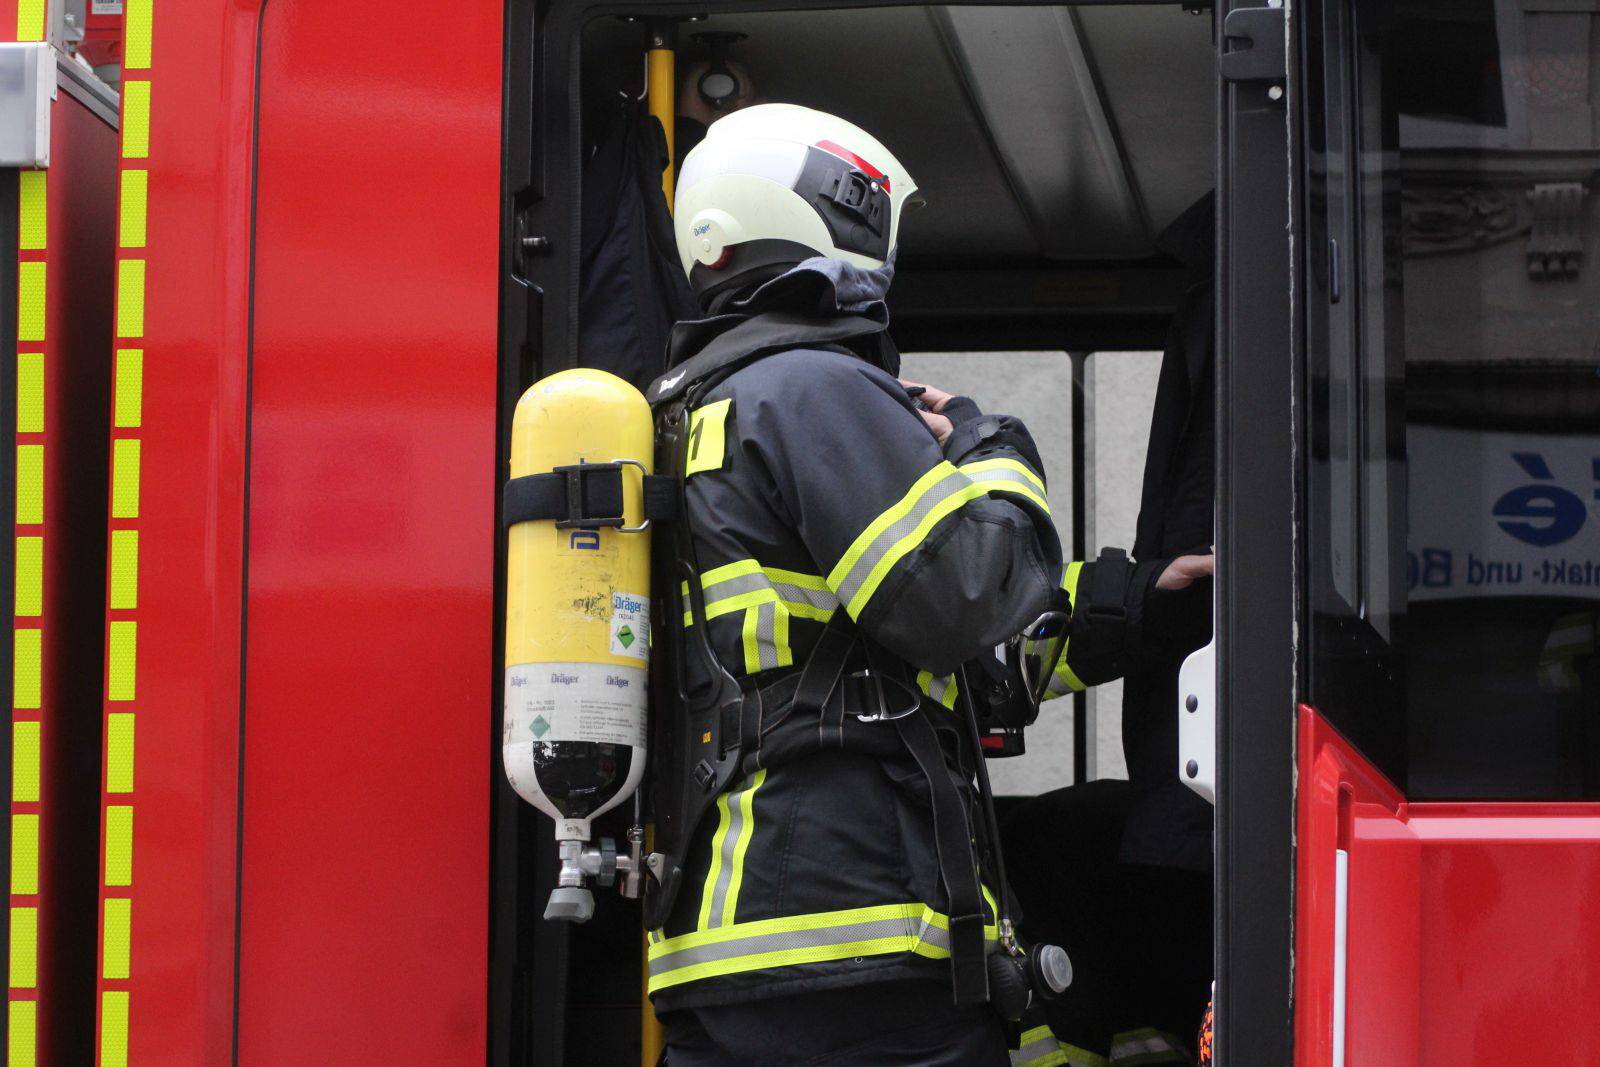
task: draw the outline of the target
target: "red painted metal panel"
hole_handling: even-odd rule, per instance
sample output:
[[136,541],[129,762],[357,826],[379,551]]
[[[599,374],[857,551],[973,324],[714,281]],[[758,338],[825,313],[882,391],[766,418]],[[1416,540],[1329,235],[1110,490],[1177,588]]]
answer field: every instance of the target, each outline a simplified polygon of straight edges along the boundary
[[1346,1044],[1346,1064],[1377,1062],[1399,1066],[1417,1062],[1422,1049],[1418,1027],[1420,1006],[1417,997],[1420,962],[1424,949],[1417,922],[1418,909],[1428,898],[1419,892],[1419,857],[1405,825],[1396,815],[1405,808],[1397,804],[1392,788],[1367,767],[1361,766],[1345,779],[1351,786],[1346,798],[1344,847],[1349,851],[1348,904],[1349,915]]
[[40,431],[26,436],[42,445],[44,461],[43,522],[34,533],[42,538],[42,663],[40,719],[38,958],[38,1050],[40,1063],[84,1063],[90,1059],[92,1031],[86,1024],[94,1013],[94,930],[99,784],[101,616],[104,606],[100,569],[104,557],[106,465],[117,148],[116,130],[63,89],[52,106],[51,163],[44,173],[47,232],[47,304]]
[[1409,804],[1311,709],[1302,709],[1300,739],[1301,784],[1297,857],[1296,1063],[1328,1064],[1331,1048],[1334,849],[1350,852],[1346,1063],[1428,1067],[1467,1064],[1600,1062],[1600,1018],[1592,1008],[1600,999],[1600,917],[1590,903],[1600,876],[1600,805],[1556,803]]
[[387,12],[376,39],[368,9],[276,0],[266,6],[261,53],[252,400],[239,1061],[243,1063],[481,1063],[486,1051],[488,811],[493,760],[491,718],[502,11],[497,4],[408,5],[402,18]]
[[1345,849],[1350,854],[1347,911],[1351,918],[1348,946],[1346,1064],[1377,1063],[1399,1066],[1417,1063],[1418,857],[1403,821],[1405,802],[1396,789],[1311,709],[1301,709],[1297,851],[1295,1060],[1300,1065],[1328,1065],[1332,1053],[1336,850]]
[[[138,448],[138,476],[113,462],[110,532],[138,534],[134,604],[108,607],[107,715],[135,715],[129,781],[103,781],[99,1063],[228,1063],[232,1051],[238,734],[240,691],[246,369],[255,34],[259,4],[247,1],[174,7],[131,0],[122,101],[122,174],[147,173],[148,208],[142,244],[129,227],[130,200],[124,199],[119,221],[119,273],[142,263],[144,286],[119,285],[115,349],[142,353],[138,376],[121,356],[114,371],[114,390],[137,397],[139,417],[112,427],[112,450]],[[127,900],[131,918],[126,978],[114,964],[124,949],[104,905]],[[116,820],[132,816],[127,849],[104,829],[114,808]],[[106,867],[108,836],[127,872]],[[126,753],[107,751],[108,773]]]
[[1470,1063],[1600,1064],[1600,911],[1595,908],[1596,887],[1600,885],[1600,804],[1454,805],[1416,804],[1411,807],[1410,827],[1419,840],[1422,859],[1421,958],[1421,1063],[1430,1067]]

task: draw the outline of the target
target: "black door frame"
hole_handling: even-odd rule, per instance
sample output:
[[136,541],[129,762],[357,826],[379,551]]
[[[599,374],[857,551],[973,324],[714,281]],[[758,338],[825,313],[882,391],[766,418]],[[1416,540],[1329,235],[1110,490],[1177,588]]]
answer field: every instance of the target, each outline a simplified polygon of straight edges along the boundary
[[[1218,791],[1216,855],[1216,959],[1219,1063],[1288,1064],[1292,1058],[1292,978],[1296,568],[1298,487],[1299,365],[1304,349],[1291,237],[1302,213],[1290,208],[1300,147],[1290,131],[1298,88],[1291,76],[1273,99],[1269,82],[1218,83],[1218,251],[1217,294],[1218,510]],[[501,447],[497,459],[503,471],[512,409],[523,388],[539,376],[576,364],[577,335],[580,151],[576,94],[581,29],[591,19],[624,14],[675,15],[921,5],[908,0],[507,0],[501,271]],[[491,889],[490,1064],[562,1063],[562,993],[532,995],[566,971],[567,930],[537,919],[550,847],[528,856],[524,811],[495,768]],[[1219,44],[1226,14],[1254,4],[1215,0]],[[497,632],[493,692],[499,693],[499,636]],[[1000,5],[1004,0],[966,0],[975,6]],[[503,540],[497,537],[497,574],[503,561]],[[1173,3],[1177,0],[1120,0],[1124,3]],[[504,592],[496,588],[497,619]]]
[[[1298,277],[1292,252],[1300,214],[1294,207],[1299,139],[1291,134],[1298,87],[1287,59],[1277,77],[1219,82],[1217,364],[1218,607],[1216,889],[1217,1064],[1288,1064],[1292,1062],[1293,889],[1296,660],[1299,371],[1304,336],[1296,325]],[[1224,42],[1231,14],[1264,5],[1229,0],[1218,5],[1218,39]],[[1285,13],[1285,41],[1294,39],[1293,9]]]

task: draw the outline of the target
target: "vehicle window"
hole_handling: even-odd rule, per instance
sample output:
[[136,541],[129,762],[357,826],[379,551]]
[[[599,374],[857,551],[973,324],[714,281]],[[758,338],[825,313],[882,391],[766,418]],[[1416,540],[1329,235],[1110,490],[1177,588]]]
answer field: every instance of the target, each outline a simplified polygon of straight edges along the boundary
[[[1369,688],[1371,703],[1401,717],[1374,735],[1397,756],[1384,765],[1415,798],[1592,798],[1600,795],[1600,672],[1595,651],[1600,592],[1600,267],[1584,252],[1600,231],[1595,191],[1600,152],[1600,4],[1525,4],[1511,0],[1359,0],[1348,33],[1351,79],[1341,101],[1355,147],[1346,293],[1331,317],[1350,316],[1351,340],[1340,352],[1327,329],[1313,358],[1311,472],[1314,636],[1313,699],[1359,725],[1363,695],[1337,681],[1354,651],[1373,652],[1392,668],[1385,694]],[[1330,122],[1324,150],[1334,159],[1342,147]],[[1341,167],[1328,163],[1328,185],[1342,184]]]

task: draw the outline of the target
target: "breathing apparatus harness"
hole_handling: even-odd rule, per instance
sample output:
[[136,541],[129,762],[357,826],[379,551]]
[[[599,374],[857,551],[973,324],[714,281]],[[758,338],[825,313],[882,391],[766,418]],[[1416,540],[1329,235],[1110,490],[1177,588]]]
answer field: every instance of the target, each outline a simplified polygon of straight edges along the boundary
[[[652,746],[662,771],[651,776],[656,848],[643,861],[653,877],[646,883],[646,922],[659,928],[672,912],[695,830],[719,796],[745,775],[830,749],[854,751],[886,758],[910,755],[929,788],[938,865],[949,904],[950,960],[954,998],[958,1005],[991,1002],[1004,1019],[1015,1024],[1035,993],[1048,999],[1071,983],[1071,963],[1056,945],[1025,951],[1016,937],[984,751],[974,697],[964,668],[959,703],[965,737],[952,717],[936,720],[921,692],[905,679],[905,666],[860,632],[842,609],[828,622],[804,664],[763,685],[754,677],[738,680],[721,664],[711,645],[701,575],[688,518],[687,470],[691,413],[714,386],[759,358],[798,346],[831,346],[877,338],[887,325],[867,315],[845,314],[820,322],[814,316],[769,310],[733,326],[650,386],[646,395],[656,417],[658,488],[646,487],[660,518],[671,517],[669,536],[655,538],[658,636],[651,681],[653,706],[674,711],[652,715]],[[996,880],[999,952],[987,952],[981,869],[990,869]],[[976,770],[979,798],[977,835],[970,821],[968,770]],[[698,659],[710,686],[691,686],[690,657]],[[1033,716],[1012,710],[1001,716],[1015,731]],[[968,758],[948,758],[946,743]],[[694,626],[677,625],[687,614]],[[663,499],[669,483],[674,499]]]

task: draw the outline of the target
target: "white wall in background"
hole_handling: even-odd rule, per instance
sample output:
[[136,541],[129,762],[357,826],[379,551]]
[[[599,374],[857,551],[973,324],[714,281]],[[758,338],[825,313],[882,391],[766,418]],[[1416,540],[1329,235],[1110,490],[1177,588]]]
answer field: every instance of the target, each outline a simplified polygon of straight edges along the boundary
[[[1038,444],[1047,473],[1049,501],[1064,545],[1070,553],[1072,518],[1071,414],[1071,365],[1065,352],[906,353],[901,376],[975,398],[985,411],[1016,415],[1026,423]],[[1088,501],[1087,532],[1091,559],[1102,544],[1131,548],[1160,353],[1101,353],[1089,358],[1086,403]],[[1066,698],[1046,704],[1028,737],[1028,753],[1020,758],[990,762],[996,792],[1015,795],[1035,794],[1071,784],[1073,760],[1071,702]],[[1113,683],[1090,692],[1090,717],[1095,726],[1095,744],[1089,760],[1091,777],[1126,777],[1120,731],[1121,685]]]

